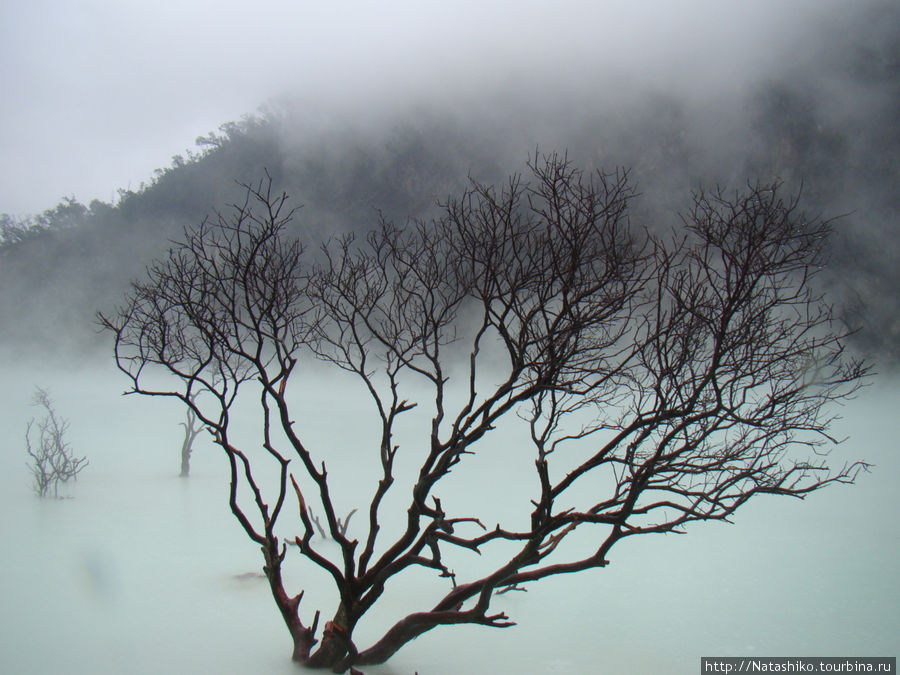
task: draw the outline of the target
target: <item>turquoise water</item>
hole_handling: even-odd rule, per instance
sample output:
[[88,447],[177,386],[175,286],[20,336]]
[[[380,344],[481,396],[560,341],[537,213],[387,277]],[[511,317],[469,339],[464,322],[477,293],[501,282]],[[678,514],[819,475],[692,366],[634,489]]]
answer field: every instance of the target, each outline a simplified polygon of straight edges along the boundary
[[[207,440],[196,449],[191,479],[177,479],[181,433],[179,409],[171,403],[119,396],[125,384],[104,368],[69,372],[24,368],[3,373],[0,427],[5,430],[0,448],[0,673],[292,673],[289,640],[262,581],[239,576],[260,569],[259,553],[228,512],[224,460]],[[408,645],[386,666],[366,670],[370,673],[571,673],[582,672],[697,673],[700,655],[893,656],[897,653],[900,618],[897,566],[900,551],[898,421],[900,388],[883,384],[869,388],[846,406],[836,432],[850,437],[834,458],[866,458],[878,466],[854,486],[829,488],[802,501],[763,497],[738,512],[734,526],[716,523],[696,526],[685,535],[650,536],[620,543],[606,569],[550,580],[525,593],[506,594],[496,605],[520,625],[505,630],[465,627],[437,629]],[[92,462],[62,500],[39,500],[30,493],[22,437],[26,420],[36,412],[28,405],[34,385],[49,387],[59,413],[72,420],[71,445]],[[361,634],[373,637],[431,593],[436,599],[446,586],[428,574],[396,582]],[[321,576],[299,568],[292,574],[306,591],[307,618],[318,605],[329,611],[334,600]],[[342,415],[321,398],[313,416],[329,430],[348,430]],[[335,458],[335,475],[345,470],[349,483],[363,485],[365,477]],[[462,556],[455,564],[458,574],[482,562]],[[347,405],[346,393],[330,391],[335,400]]]

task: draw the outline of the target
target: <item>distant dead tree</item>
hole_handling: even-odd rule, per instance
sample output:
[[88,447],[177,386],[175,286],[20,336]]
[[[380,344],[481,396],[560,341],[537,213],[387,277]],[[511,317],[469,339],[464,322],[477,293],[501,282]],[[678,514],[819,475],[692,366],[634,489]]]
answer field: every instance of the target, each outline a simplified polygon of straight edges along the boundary
[[[342,537],[346,537],[347,530],[351,519],[358,509],[354,508],[348,512],[347,516],[343,519],[337,517],[337,528],[339,533]],[[322,538],[330,538],[329,534],[323,526],[320,520],[315,514],[311,507],[307,507],[308,515],[312,522],[316,530]]]
[[190,473],[190,461],[193,449],[193,445],[197,437],[204,428],[198,424],[196,412],[190,407],[186,407],[185,412],[185,421],[179,424],[184,428],[184,436],[181,451],[181,460],[180,477],[188,477]]
[[[527,173],[497,188],[475,182],[458,198],[447,201],[437,219],[401,227],[385,222],[362,239],[348,236],[327,243],[310,261],[286,228],[294,215],[286,194],[273,193],[270,178],[246,187],[246,200],[194,229],[134,287],[118,312],[99,319],[114,335],[117,366],[130,378],[130,393],[179,398],[210,430],[231,466],[230,508],[250,539],[262,548],[270,591],[293,639],[293,659],[308,666],[341,670],[385,661],[407,642],[441,625],[513,626],[506,614],[491,607],[499,593],[560,575],[606,566],[613,546],[636,535],[680,531],[695,521],[726,520],[759,493],[800,497],[833,483],[852,483],[864,462],[828,469],[830,404],[855,392],[867,368],[846,356],[827,304],[810,286],[830,224],[801,214],[796,198],[783,198],[777,185],[750,185],[742,193],[698,192],[677,233],[663,240],[630,225],[627,212],[634,195],[626,172],[586,174],[556,154],[529,160]],[[337,490],[325,452],[308,443],[286,383],[319,374],[306,365],[311,358],[356,377],[380,425],[371,447],[377,460],[364,537],[350,540],[338,517]],[[420,610],[400,618],[371,645],[357,646],[354,629],[395,578],[422,567],[433,570],[449,584]],[[496,500],[514,502],[507,486],[531,472],[532,499],[519,503],[521,518],[493,525],[469,508],[473,494],[446,489],[448,474],[459,480],[476,452],[501,457],[504,469],[495,481]],[[281,570],[296,555],[284,545],[292,538],[299,554],[331,576],[336,592],[336,610],[319,633],[319,610],[309,623],[299,615],[303,592],[289,592]],[[414,429],[418,414],[428,416],[422,442],[402,455],[419,466],[411,485],[396,487],[397,431]],[[523,425],[528,441],[512,446],[494,440],[501,422]],[[322,515],[337,548],[315,544],[311,505]],[[498,562],[488,574],[456,571],[473,553]],[[258,405],[258,442],[247,444],[246,402]],[[393,489],[409,490],[402,511],[395,512],[384,497]],[[147,376],[152,366],[173,376],[170,388]],[[295,498],[300,510],[284,508]]]
[[[27,423],[25,436],[26,450],[29,457],[29,468],[32,475],[34,492],[41,497],[47,497],[52,487],[54,497],[58,497],[59,484],[75,478],[89,463],[85,457],[77,458],[65,437],[70,425],[68,420],[59,417],[47,390],[37,387],[31,403],[43,409],[44,417],[35,425],[34,418]],[[32,441],[32,430],[37,437]]]

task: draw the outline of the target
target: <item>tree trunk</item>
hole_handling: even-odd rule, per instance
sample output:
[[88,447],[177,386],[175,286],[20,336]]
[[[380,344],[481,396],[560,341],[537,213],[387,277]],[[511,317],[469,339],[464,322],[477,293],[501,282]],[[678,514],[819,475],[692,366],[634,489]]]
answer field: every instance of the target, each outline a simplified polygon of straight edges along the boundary
[[188,477],[190,470],[190,464],[191,448],[186,437],[182,448],[181,457],[181,462],[180,477]]
[[201,429],[195,426],[197,418],[195,413],[189,409],[187,414],[187,418],[185,422],[181,423],[185,430],[185,434],[181,451],[181,462],[180,477],[188,477],[190,470],[190,460],[192,452],[193,443],[199,434]]
[[317,610],[312,626],[308,628],[299,620],[299,604],[303,593],[292,597],[285,592],[281,569],[282,557],[278,551],[278,539],[268,542],[262,547],[266,560],[264,571],[277,606],[287,626],[293,640],[292,660],[299,663],[308,664],[312,648],[317,642],[315,637],[319,616]]
[[315,668],[331,668],[337,670],[344,670],[338,667],[348,654],[355,657],[356,653],[351,640],[352,628],[349,621],[349,615],[342,601],[333,620],[326,623],[323,632],[321,645],[310,657],[305,665]]

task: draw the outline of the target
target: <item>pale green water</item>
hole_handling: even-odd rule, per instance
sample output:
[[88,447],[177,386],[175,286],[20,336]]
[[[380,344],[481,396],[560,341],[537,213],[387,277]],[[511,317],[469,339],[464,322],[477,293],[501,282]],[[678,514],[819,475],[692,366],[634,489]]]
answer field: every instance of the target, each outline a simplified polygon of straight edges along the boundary
[[[227,510],[223,459],[207,441],[197,449],[191,479],[177,479],[181,413],[170,403],[118,396],[125,384],[107,370],[63,374],[22,368],[2,374],[0,465],[0,673],[292,673],[288,637],[262,583],[234,580],[233,576],[260,568],[259,554]],[[701,655],[748,655],[895,656],[900,632],[900,593],[897,582],[900,548],[898,422],[900,387],[872,387],[846,407],[837,435],[851,435],[839,457],[868,459],[878,466],[854,487],[834,487],[802,501],[771,498],[750,504],[738,513],[735,526],[716,524],[695,526],[686,536],[646,537],[619,545],[607,569],[545,582],[526,594],[508,594],[497,605],[520,625],[504,631],[465,627],[437,629],[406,646],[386,667],[367,669],[371,673],[615,673],[696,673]],[[33,385],[49,386],[59,412],[72,420],[71,444],[92,461],[66,500],[40,500],[30,495],[22,438]],[[373,636],[431,591],[438,594],[445,586],[424,576],[391,588],[396,594],[362,631]],[[310,617],[319,598],[330,611],[329,590],[309,576],[305,606]],[[322,401],[315,418],[346,433],[345,416]],[[354,482],[365,478],[338,464]],[[345,393],[330,391],[337,401],[347,401]]]

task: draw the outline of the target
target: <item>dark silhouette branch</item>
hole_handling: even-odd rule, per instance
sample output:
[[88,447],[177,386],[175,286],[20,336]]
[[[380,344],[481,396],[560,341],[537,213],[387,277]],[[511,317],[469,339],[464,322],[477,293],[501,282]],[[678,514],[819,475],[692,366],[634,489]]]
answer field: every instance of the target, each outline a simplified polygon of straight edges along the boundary
[[[848,357],[828,305],[812,285],[830,222],[802,215],[797,197],[783,198],[780,185],[748,185],[744,192],[698,191],[679,231],[666,239],[639,232],[627,219],[634,194],[626,171],[582,173],[565,155],[532,157],[526,176],[514,176],[500,189],[473,181],[459,198],[447,200],[436,220],[399,227],[384,220],[365,237],[347,236],[323,243],[319,256],[309,259],[287,228],[295,212],[267,178],[246,188],[246,200],[187,233],[166,259],[153,265],[116,314],[99,320],[114,335],[117,365],[131,381],[130,393],[179,398],[213,436],[231,466],[230,508],[250,538],[262,548],[271,591],[294,641],[293,658],[309,666],[337,669],[382,662],[415,637],[444,625],[512,626],[506,614],[490,609],[497,596],[549,577],[604,567],[615,544],[634,535],[683,531],[693,521],[726,520],[758,493],[802,497],[827,485],[853,482],[865,462],[828,469],[830,404],[854,393],[867,373],[866,365]],[[354,377],[368,398],[378,427],[371,449],[380,464],[368,499],[339,518],[324,451],[306,444],[307,430],[294,420],[293,382],[309,377],[309,359]],[[532,470],[534,491],[515,526],[485,526],[485,514],[469,513],[465,494],[439,492],[449,474],[466,470],[469,455],[497,451],[495,429],[515,420],[527,427],[527,442],[504,455],[506,467],[496,486]],[[431,570],[450,583],[442,598],[399,620],[368,648],[354,643],[355,626],[386,591],[389,581],[416,567]],[[281,571],[289,550],[329,573],[338,596],[337,609],[318,634],[319,612],[309,627],[298,619],[301,593],[289,594]],[[405,460],[418,462],[400,515],[387,496],[398,487],[397,459],[408,430],[425,431]],[[480,579],[449,568],[450,552],[482,554],[502,562]],[[256,401],[262,423],[258,445],[243,440],[237,401]],[[358,509],[367,514],[360,540],[348,538],[349,520]],[[169,372],[171,389],[148,377],[149,368]],[[577,536],[593,542],[588,553],[563,545]],[[299,512],[282,508],[293,491]]]
[[[33,480],[33,490],[39,497],[47,497],[52,487],[54,497],[58,497],[59,484],[68,482],[71,478],[77,480],[77,476],[89,463],[85,457],[76,457],[66,437],[70,426],[69,421],[60,417],[56,411],[48,391],[37,387],[31,404],[41,408],[45,416],[35,425],[34,418],[27,423],[25,435],[26,452],[30,459],[29,467]],[[32,429],[36,429],[36,438],[32,441]]]

